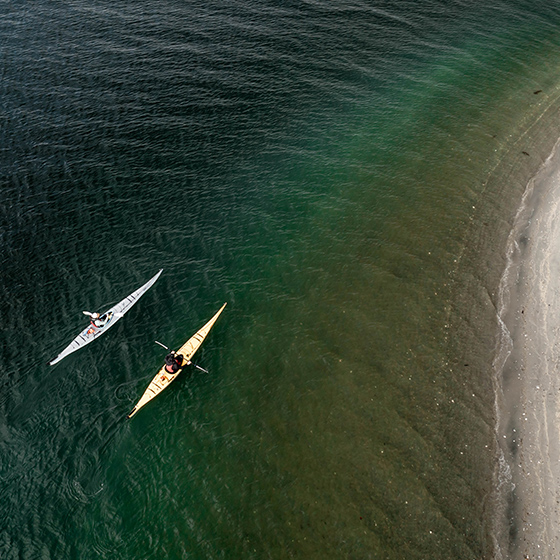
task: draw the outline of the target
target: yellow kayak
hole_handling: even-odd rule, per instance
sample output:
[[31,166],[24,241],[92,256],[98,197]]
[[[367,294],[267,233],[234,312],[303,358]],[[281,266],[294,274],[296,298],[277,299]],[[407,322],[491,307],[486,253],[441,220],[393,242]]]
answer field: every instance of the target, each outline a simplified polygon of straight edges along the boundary
[[135,414],[146,404],[169,386],[172,381],[179,375],[184,367],[189,364],[192,357],[201,345],[212,327],[227,304],[225,303],[213,317],[174,353],[183,357],[181,367],[175,373],[169,373],[165,365],[159,370],[138,402],[128,416],[129,419]]

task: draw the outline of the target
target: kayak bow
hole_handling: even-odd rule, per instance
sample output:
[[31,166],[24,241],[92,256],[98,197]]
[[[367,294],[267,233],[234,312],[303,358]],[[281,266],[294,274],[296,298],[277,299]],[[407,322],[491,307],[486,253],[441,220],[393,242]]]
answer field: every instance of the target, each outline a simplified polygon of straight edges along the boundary
[[162,269],[146,283],[126,298],[102,314],[100,318],[104,320],[104,324],[100,327],[91,324],[82,331],[56,358],[48,363],[52,366],[68,355],[88,344],[105,332],[111,327],[129,311],[138,300],[157,280],[161,274],[163,269]]
[[183,356],[183,360],[181,368],[176,373],[169,373],[164,366],[157,373],[132,411],[128,414],[127,418],[131,418],[135,414],[146,404],[171,384],[172,381],[178,376],[194,355],[208,334],[214,324],[225,307],[227,303],[224,303],[217,313],[200,329],[179,348],[175,353]]

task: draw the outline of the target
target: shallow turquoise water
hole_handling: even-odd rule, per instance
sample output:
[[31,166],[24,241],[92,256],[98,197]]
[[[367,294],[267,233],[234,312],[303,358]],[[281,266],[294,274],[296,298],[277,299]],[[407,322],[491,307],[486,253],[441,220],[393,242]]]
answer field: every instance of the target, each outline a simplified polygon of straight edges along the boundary
[[[494,404],[491,364],[496,327],[490,309],[465,296],[484,291],[503,266],[501,239],[520,193],[512,178],[495,172],[523,148],[515,143],[557,95],[558,12],[520,2],[487,6],[456,3],[261,3],[73,3],[6,5],[1,8],[2,81],[0,138],[3,199],[0,208],[1,275],[0,322],[0,451],[2,556],[8,558],[481,558],[496,551]],[[156,339],[177,348],[227,300],[228,306],[196,359],[211,375],[188,372],[130,422],[124,418],[164,360]],[[162,278],[111,332],[54,368],[45,366],[84,325],[81,309],[106,309],[161,269]]]

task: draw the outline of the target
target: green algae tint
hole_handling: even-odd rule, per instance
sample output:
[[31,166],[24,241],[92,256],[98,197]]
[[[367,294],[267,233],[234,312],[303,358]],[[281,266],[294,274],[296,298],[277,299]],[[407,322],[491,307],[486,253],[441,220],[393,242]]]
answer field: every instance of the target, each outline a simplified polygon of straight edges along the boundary
[[[2,250],[0,376],[0,475],[4,483],[0,514],[5,521],[0,543],[1,558],[233,558],[474,559],[507,556],[507,522],[499,509],[493,361],[497,341],[496,290],[504,264],[506,238],[525,186],[558,138],[558,14],[510,3],[487,6],[430,3],[258,5],[144,3],[117,7],[76,2],[48,8],[11,6],[3,22],[3,120],[0,157],[5,200],[0,216]],[[109,335],[51,369],[44,364],[79,329],[81,310],[103,308],[159,268],[165,269],[157,284]],[[210,375],[186,372],[129,422],[124,418],[161,365],[165,354],[153,341],[177,348],[226,300],[229,304],[196,357]]]

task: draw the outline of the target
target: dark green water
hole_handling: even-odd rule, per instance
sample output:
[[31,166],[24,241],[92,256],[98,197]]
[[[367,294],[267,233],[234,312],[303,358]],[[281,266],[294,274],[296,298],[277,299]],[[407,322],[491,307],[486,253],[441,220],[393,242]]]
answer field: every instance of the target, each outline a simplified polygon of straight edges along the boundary
[[[503,510],[495,435],[496,415],[492,366],[497,338],[495,292],[504,264],[505,239],[525,185],[558,137],[560,12],[543,4],[433,2],[251,3],[143,2],[119,4],[99,2],[4,3],[0,9],[0,164],[2,187],[0,206],[1,279],[0,288],[0,550],[2,558],[221,559],[238,558],[468,559],[508,557],[510,521]],[[155,338],[177,348],[226,301],[228,306],[196,358],[211,375],[188,372],[130,421],[124,419],[164,359]],[[125,296],[163,267],[161,279],[111,332],[52,368],[46,365],[85,325],[81,309],[102,310]]]

